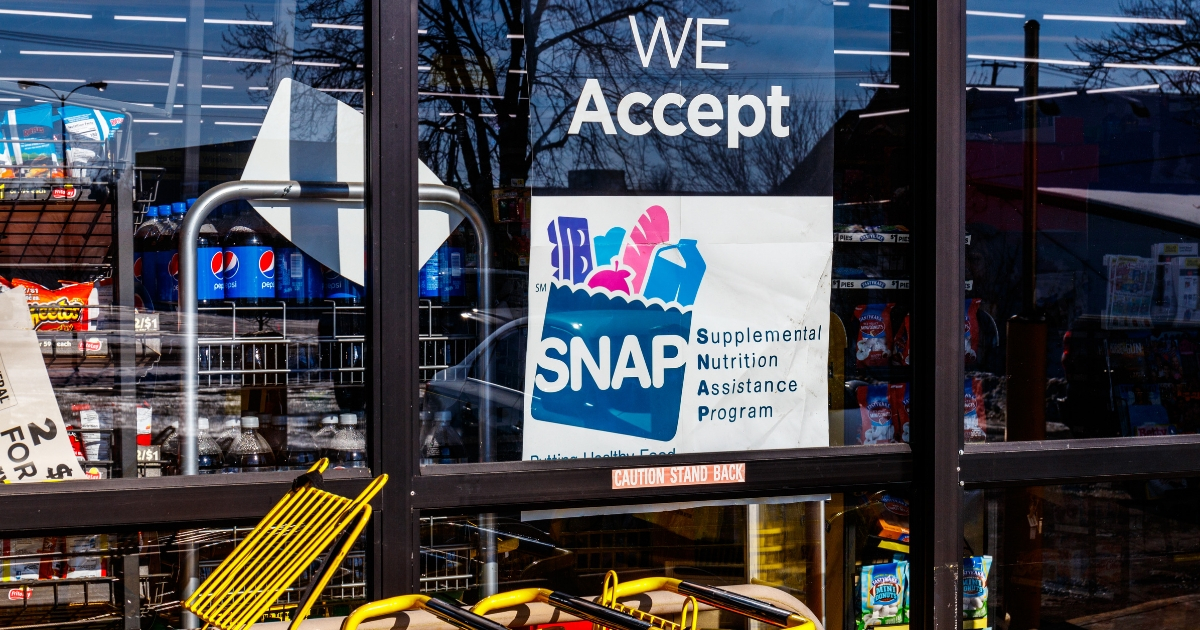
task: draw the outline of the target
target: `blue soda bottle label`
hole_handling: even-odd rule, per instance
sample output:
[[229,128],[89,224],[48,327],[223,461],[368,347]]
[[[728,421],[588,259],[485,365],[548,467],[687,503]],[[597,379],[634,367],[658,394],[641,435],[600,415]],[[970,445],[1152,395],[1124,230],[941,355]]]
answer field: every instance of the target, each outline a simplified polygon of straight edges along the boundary
[[422,267],[419,273],[419,297],[426,298],[439,297],[439,278],[441,271],[440,261],[441,255],[441,249],[439,249]]
[[338,274],[335,271],[326,269],[324,275],[324,297],[328,299],[361,299],[363,295],[363,288]]
[[219,247],[199,247],[197,251],[197,299],[201,301],[212,300],[219,301],[225,299],[224,280],[224,251]]
[[225,297],[229,299],[248,298],[272,298],[276,297],[275,286],[275,256],[272,248],[264,246],[239,246],[226,249],[224,270],[225,288]]
[[155,265],[156,289],[154,296],[158,302],[178,302],[178,270],[179,266],[178,251],[161,251],[157,252],[148,252],[145,256],[156,255]]

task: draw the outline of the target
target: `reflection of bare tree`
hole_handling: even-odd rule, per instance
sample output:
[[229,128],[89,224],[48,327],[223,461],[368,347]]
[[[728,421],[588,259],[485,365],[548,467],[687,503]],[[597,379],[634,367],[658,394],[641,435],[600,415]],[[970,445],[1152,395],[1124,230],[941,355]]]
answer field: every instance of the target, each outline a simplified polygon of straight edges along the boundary
[[[273,63],[245,63],[239,69],[247,78],[261,76],[267,85],[275,84],[282,73],[303,83],[328,91],[332,95],[356,107],[362,107],[364,82],[363,65],[365,61],[363,31],[351,28],[309,28],[312,23],[358,27],[362,26],[363,0],[298,0],[295,10],[289,10],[290,24],[276,24],[272,27],[239,25],[223,36],[223,50],[229,56],[256,59],[272,59]],[[271,21],[272,16],[260,17],[253,8],[247,7],[247,20]]]
[[[793,96],[788,118],[794,134],[786,139],[744,144],[742,151],[727,151],[722,138],[605,135],[594,125],[586,125],[578,136],[565,133],[585,79],[597,78],[611,108],[628,92],[734,93],[738,87],[717,73],[701,74],[694,69],[694,46],[685,45],[676,69],[668,69],[660,40],[654,62],[646,69],[639,61],[629,22],[632,15],[638,22],[644,47],[659,16],[665,19],[675,47],[687,17],[728,15],[737,8],[725,0],[621,0],[599,3],[582,0],[536,0],[524,8],[518,0],[424,0],[420,5],[420,65],[429,69],[421,75],[420,132],[422,159],[449,183],[469,191],[482,203],[493,186],[528,179],[540,185],[563,186],[569,169],[612,168],[624,170],[629,185],[642,190],[673,190],[685,181],[689,189],[716,191],[766,191],[787,176],[835,119],[817,94],[784,88]],[[712,37],[747,42],[747,38],[728,29],[711,29]]]
[[[1200,4],[1194,0],[1135,0],[1121,3],[1118,14],[1134,17],[1179,20],[1184,20],[1186,24],[1121,24],[1105,37],[1097,39],[1078,39],[1072,50],[1078,59],[1091,62],[1091,66],[1074,70],[1086,83],[1101,84],[1107,82],[1113,72],[1128,72],[1130,69],[1108,68],[1104,64],[1141,64],[1165,66],[1200,66]],[[1139,68],[1137,72],[1144,74],[1152,81],[1186,94],[1196,93],[1200,87],[1200,75],[1194,72],[1165,71],[1151,68]]]

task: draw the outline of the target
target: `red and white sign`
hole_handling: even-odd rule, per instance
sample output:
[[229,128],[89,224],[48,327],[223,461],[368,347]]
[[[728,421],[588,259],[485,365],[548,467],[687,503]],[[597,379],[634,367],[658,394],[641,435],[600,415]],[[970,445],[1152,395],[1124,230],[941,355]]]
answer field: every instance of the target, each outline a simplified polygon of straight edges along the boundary
[[739,483],[744,483],[746,479],[745,463],[719,464],[616,469],[612,469],[612,489],[625,489]]
[[25,587],[10,589],[8,595],[9,601],[17,601],[30,599],[32,595],[32,589]]

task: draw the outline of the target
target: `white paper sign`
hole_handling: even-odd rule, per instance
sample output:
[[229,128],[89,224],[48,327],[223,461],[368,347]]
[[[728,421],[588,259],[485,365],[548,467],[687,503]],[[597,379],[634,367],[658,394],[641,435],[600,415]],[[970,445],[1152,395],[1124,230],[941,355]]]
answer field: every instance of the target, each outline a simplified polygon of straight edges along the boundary
[[832,255],[832,199],[828,197],[703,197],[701,196],[533,197],[532,206],[528,355],[525,382],[524,459],[553,459],[828,446],[827,358]]
[[32,324],[26,299],[22,290],[0,292],[0,482],[17,483],[63,479],[85,479],[84,474],[73,451],[51,384]]

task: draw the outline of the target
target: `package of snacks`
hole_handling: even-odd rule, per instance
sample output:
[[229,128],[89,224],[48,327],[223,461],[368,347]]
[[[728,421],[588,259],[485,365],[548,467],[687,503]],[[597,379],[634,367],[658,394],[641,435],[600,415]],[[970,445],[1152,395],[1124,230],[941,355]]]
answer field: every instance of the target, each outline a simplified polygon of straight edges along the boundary
[[992,557],[985,555],[968,557],[963,560],[963,591],[962,602],[964,623],[962,627],[966,630],[988,628],[988,576],[992,562]]
[[876,626],[902,624],[907,618],[905,590],[907,585],[905,579],[907,562],[901,561],[886,564],[864,565],[860,576],[861,598],[861,614],[858,623],[859,630],[863,630]]
[[964,439],[969,442],[981,442],[986,440],[986,414],[981,378],[968,376],[964,381]]
[[895,304],[868,304],[860,305],[855,308],[855,316],[859,323],[856,350],[856,364],[860,367],[886,367],[889,363],[892,349],[891,310]]
[[856,392],[859,405],[861,421],[860,443],[865,445],[891,443],[895,441],[895,431],[889,397],[889,386],[885,384],[859,386]]
[[894,352],[892,358],[892,362],[897,365],[910,365],[910,315],[906,313],[899,328],[895,333],[894,348]]
[[894,430],[895,441],[910,443],[910,399],[908,383],[894,383],[889,385],[889,400]]
[[978,313],[981,302],[980,298],[966,300],[964,306],[964,331],[963,335],[964,349],[964,360],[967,365],[973,365],[978,361],[979,339],[980,331]]
[[0,276],[0,284],[9,288],[20,289],[25,292],[35,331],[84,331],[96,329],[97,307],[99,303],[98,294],[94,283],[79,283],[67,281],[60,281],[61,289],[51,289],[30,281],[19,279],[6,280]]

